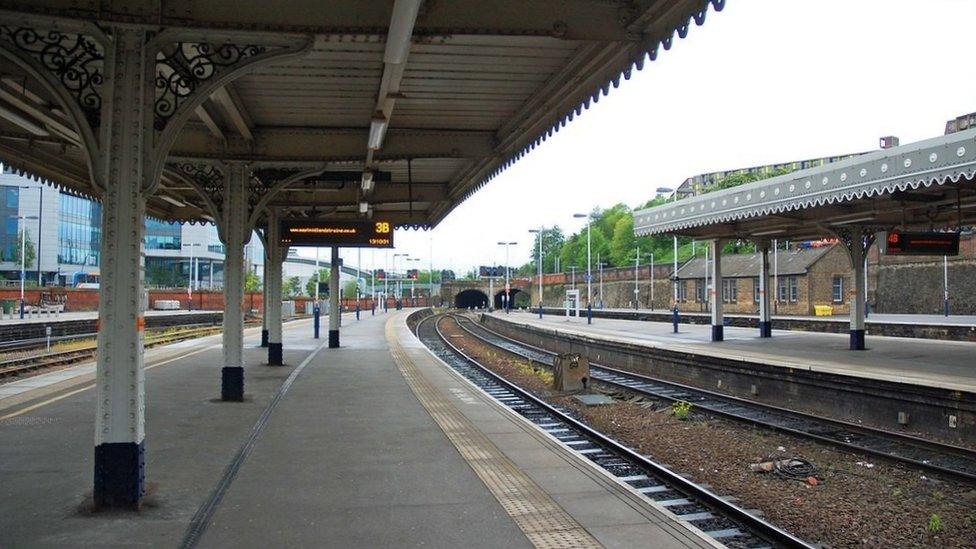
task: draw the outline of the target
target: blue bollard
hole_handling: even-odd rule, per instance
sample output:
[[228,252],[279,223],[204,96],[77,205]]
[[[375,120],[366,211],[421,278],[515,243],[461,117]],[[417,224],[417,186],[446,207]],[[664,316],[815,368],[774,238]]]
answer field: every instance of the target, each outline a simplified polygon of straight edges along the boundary
[[542,319],[543,317],[543,304],[541,300],[539,303],[539,318]]
[[320,334],[320,307],[316,304],[313,308],[313,322],[314,338],[319,340]]
[[371,311],[371,316],[375,316],[376,309],[376,305],[375,302],[376,301],[372,302]]
[[588,324],[592,324],[592,304],[588,304],[587,309],[587,322]]
[[358,303],[357,303],[355,311],[356,315],[356,319],[357,321],[360,320],[360,307]]
[[25,317],[25,300],[21,299],[20,304],[20,318],[22,321]]
[[673,326],[673,333],[677,333],[679,332],[678,328],[680,320],[679,314],[679,310],[677,304],[673,308],[673,314],[672,318]]

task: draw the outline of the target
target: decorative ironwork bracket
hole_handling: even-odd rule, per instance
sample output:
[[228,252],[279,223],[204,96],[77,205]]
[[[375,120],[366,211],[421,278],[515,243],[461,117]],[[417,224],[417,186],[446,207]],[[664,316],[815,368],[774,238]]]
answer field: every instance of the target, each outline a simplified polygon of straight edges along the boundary
[[56,30],[40,30],[31,28],[0,25],[0,40],[5,41],[19,51],[27,54],[39,62],[42,67],[51,72],[75,100],[93,130],[100,126],[102,100],[101,87],[104,81],[104,49],[95,39],[80,33],[66,33]]
[[155,90],[154,113],[154,127],[156,131],[163,131],[170,119],[178,112],[179,106],[203,84],[227,70],[269,51],[269,47],[256,45],[218,44],[187,42],[178,42],[162,47],[156,54],[154,84]]

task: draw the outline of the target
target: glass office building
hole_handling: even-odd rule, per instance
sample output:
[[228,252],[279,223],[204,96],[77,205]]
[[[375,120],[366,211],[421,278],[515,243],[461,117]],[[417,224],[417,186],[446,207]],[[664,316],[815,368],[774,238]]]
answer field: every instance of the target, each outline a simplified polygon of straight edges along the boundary
[[4,187],[0,189],[0,220],[2,220],[2,229],[0,229],[0,261],[12,262],[19,261],[18,251],[19,247],[18,231],[19,223],[17,217],[19,213],[19,188]]
[[58,256],[58,265],[98,267],[101,242],[101,206],[97,202],[63,193],[59,193],[59,197]]

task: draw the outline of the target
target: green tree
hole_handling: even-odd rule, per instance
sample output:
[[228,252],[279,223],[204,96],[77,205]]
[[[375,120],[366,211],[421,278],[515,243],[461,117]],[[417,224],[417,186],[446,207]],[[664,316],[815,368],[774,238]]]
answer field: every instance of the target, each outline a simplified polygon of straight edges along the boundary
[[571,265],[580,266],[577,262],[580,247],[585,255],[585,241],[580,245],[580,239],[578,234],[574,234],[564,242],[559,251],[560,265],[560,271],[565,272],[569,271]]
[[295,276],[286,279],[282,286],[282,295],[283,299],[289,299],[301,295],[301,281],[299,277]]
[[343,286],[343,290],[342,297],[346,299],[353,299],[357,297],[357,282],[354,280],[348,280]]
[[320,268],[318,277],[313,273],[306,284],[306,292],[309,297],[315,297],[315,289],[316,283],[320,280],[323,282],[328,283],[330,278],[330,273],[328,269]]
[[519,268],[518,273],[523,276],[529,276],[537,274],[538,270],[537,262],[539,251],[540,238],[542,242],[542,257],[543,273],[554,273],[556,259],[559,255],[562,246],[564,242],[564,237],[560,227],[556,226],[553,227],[544,229],[539,233],[535,233],[533,243],[530,261]]
[[146,284],[150,286],[169,288],[180,286],[180,280],[173,268],[169,268],[163,265],[155,264],[146,270]]
[[23,262],[26,270],[32,269],[36,255],[36,251],[33,243],[28,233],[22,230],[17,233],[17,240],[15,250],[15,257],[7,259],[20,264],[22,261],[22,242],[24,245],[24,255]]
[[262,286],[262,282],[256,273],[250,270],[245,273],[244,287],[245,285],[245,291],[250,292],[256,292],[261,290]]
[[619,218],[616,222],[610,244],[610,260],[613,265],[619,267],[626,266],[632,262],[637,239],[634,235],[634,223],[632,215],[627,215]]

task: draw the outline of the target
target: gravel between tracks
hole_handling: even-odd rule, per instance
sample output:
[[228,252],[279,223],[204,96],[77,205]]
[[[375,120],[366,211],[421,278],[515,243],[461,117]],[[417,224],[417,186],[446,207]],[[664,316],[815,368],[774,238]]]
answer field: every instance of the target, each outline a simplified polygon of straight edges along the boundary
[[[737,497],[745,507],[760,509],[771,521],[801,537],[833,547],[976,547],[976,487],[929,477],[918,471],[782,434],[762,431],[751,427],[693,412],[687,420],[679,420],[671,413],[670,406],[646,399],[622,400],[611,406],[584,407],[573,398],[552,393],[543,375],[529,367],[525,359],[488,346],[468,336],[451,320],[441,320],[440,327],[451,342],[497,373],[553,403],[573,409],[585,422],[698,482],[710,484],[716,492]],[[819,467],[822,483],[815,487],[799,482],[750,472],[749,465],[772,455],[803,456]],[[935,514],[943,527],[937,532],[929,527]]]

